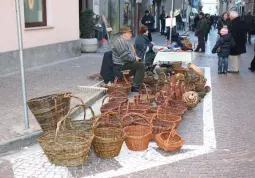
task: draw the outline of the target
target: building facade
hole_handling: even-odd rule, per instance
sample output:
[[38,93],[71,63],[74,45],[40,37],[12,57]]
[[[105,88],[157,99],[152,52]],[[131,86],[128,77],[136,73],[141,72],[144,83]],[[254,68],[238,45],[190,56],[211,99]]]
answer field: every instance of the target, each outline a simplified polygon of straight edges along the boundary
[[[20,4],[21,26],[22,30],[24,53],[24,64],[25,68],[28,68],[72,57],[79,56],[80,54],[79,29],[79,6],[78,1],[68,0],[63,1],[61,0],[21,0]],[[17,24],[16,18],[15,1],[5,0],[1,0],[0,13],[0,22],[1,26],[0,31],[0,74],[6,74],[12,72],[18,72],[20,69],[18,46]]]

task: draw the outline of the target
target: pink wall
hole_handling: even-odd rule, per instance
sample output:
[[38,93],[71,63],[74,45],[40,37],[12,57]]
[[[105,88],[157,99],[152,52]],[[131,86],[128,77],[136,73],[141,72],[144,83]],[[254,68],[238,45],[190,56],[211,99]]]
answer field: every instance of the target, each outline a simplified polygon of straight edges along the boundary
[[[23,42],[24,48],[28,48],[69,41],[75,40],[79,39],[79,6],[78,1],[72,0],[47,0],[47,15],[48,25],[54,28],[42,29],[30,30],[24,29],[24,17],[23,0],[20,0],[21,19],[23,35]],[[10,51],[19,49],[18,48],[17,29],[16,25],[15,2],[14,0],[1,0],[0,13],[0,22],[1,26],[0,31],[0,52]]]

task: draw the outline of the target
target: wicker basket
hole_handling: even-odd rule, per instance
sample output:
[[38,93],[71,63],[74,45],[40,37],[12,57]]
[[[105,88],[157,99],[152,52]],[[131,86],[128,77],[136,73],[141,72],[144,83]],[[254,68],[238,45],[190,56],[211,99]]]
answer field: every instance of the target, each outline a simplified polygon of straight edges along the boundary
[[117,101],[113,101],[112,99],[112,101],[105,104],[104,103],[106,98],[110,97],[108,96],[106,96],[102,101],[102,105],[100,109],[101,113],[103,113],[112,111],[113,112],[117,112],[119,107],[121,103]]
[[159,67],[161,68],[155,68],[155,70],[158,76],[159,75],[162,73],[166,73],[164,72],[168,69],[164,67]]
[[150,126],[136,125],[125,126],[124,131],[127,135],[125,142],[129,150],[136,151],[142,151],[147,149],[152,136],[152,131],[151,124],[146,118],[146,117],[140,114],[133,113],[129,113],[131,114],[128,114],[123,117],[123,121],[131,116],[137,116],[144,120],[148,122]]
[[158,108],[156,116],[153,118],[160,120],[164,120],[174,123],[176,127],[175,129],[177,129],[181,120],[181,117],[176,115],[168,114],[162,114],[158,111],[160,111],[160,108]]
[[123,77],[125,81],[125,83],[122,82],[118,83],[116,82],[118,82],[118,78],[116,77],[113,85],[110,86],[106,85],[105,86],[107,89],[108,87],[108,94],[110,94],[116,91],[121,92],[128,94],[130,91],[132,86],[131,85],[124,76],[123,74]]
[[54,131],[50,131],[46,133],[37,139],[45,154],[51,163],[52,163],[58,166],[80,166],[84,164],[87,160],[88,159],[88,155],[94,135],[92,132],[83,131],[79,130],[73,130],[71,131],[66,129],[62,130],[61,131],[61,127],[64,122],[67,118],[71,111],[70,109],[68,113],[68,114],[60,120],[57,124],[57,128],[55,132]]
[[180,116],[182,117],[187,110],[188,109],[184,110],[183,110],[173,107],[169,106],[171,107],[159,106],[158,111],[159,114],[168,114],[173,115]]
[[200,98],[198,94],[198,93],[191,91],[190,92],[186,92],[184,93],[182,99],[183,97],[183,100],[187,105],[189,108],[193,108],[194,107],[200,102]]
[[160,120],[156,119],[156,118],[155,114],[154,117],[152,121],[152,129],[153,139],[155,139],[155,136],[160,133],[167,131],[171,131],[171,130],[174,125],[174,123],[169,121],[164,120]]
[[45,132],[57,129],[57,124],[59,120],[67,114],[70,108],[70,97],[65,97],[70,94],[72,93],[60,93],[58,94],[54,94],[37,98],[34,98],[27,101],[27,103],[31,111],[44,132]]
[[178,150],[184,145],[184,141],[180,135],[176,133],[176,131],[177,130],[173,129],[169,132],[163,132],[155,136],[155,140],[158,146],[165,151],[174,151]]
[[[71,117],[67,117],[66,121],[64,123],[64,128],[66,128],[68,130],[73,130],[77,131],[80,130],[78,131],[91,132],[92,134],[92,127],[93,121],[95,117],[95,115],[93,109],[90,107],[86,107],[86,105],[85,104],[81,105],[85,107],[83,107],[84,109],[84,119],[82,120],[72,120],[72,118]],[[91,112],[92,116],[93,117],[88,120],[86,120],[86,108],[88,108]],[[76,105],[73,109],[75,109],[77,107]],[[78,106],[79,107],[79,104]]]
[[[112,158],[118,156],[120,152],[122,146],[126,135],[123,131],[122,126],[122,122],[117,114],[118,113],[108,112],[107,112],[96,118],[94,123],[93,124],[93,131],[95,136],[93,142],[92,142],[96,155],[97,155],[102,158]],[[97,128],[97,126],[100,120],[107,115],[112,115],[116,116],[119,120],[120,128],[111,127]]]

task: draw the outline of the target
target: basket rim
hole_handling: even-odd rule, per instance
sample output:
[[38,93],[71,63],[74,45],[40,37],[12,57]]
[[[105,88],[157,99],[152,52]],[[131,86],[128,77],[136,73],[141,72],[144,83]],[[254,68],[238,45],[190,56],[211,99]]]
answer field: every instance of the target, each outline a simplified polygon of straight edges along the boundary
[[[152,134],[152,128],[151,130],[148,126],[138,125],[130,125],[132,126],[128,126],[124,127],[123,131],[126,133],[127,137],[130,138],[137,138],[135,139],[139,138],[142,138],[147,137],[147,136]],[[133,128],[131,127],[142,127],[146,128],[147,132],[148,133],[141,136],[133,136],[127,135],[129,134],[124,131],[129,128]]]
[[[44,100],[45,100],[57,97],[61,95],[70,94],[72,93],[70,92],[65,92],[61,93],[58,93],[47,95],[34,98],[28,100],[27,103],[35,102],[35,101],[43,99]],[[66,99],[68,99],[67,97]]]
[[[120,140],[126,137],[126,133],[123,131],[124,130],[119,128],[113,127],[100,127],[102,128],[97,128],[94,134],[94,139],[97,138],[95,139],[105,140],[110,141],[108,140],[116,141]],[[105,138],[101,136],[97,136],[96,133],[99,129],[99,131],[102,130],[108,130],[106,129],[117,131],[124,134],[122,135],[124,136],[120,136],[118,139],[112,140],[114,139]]]

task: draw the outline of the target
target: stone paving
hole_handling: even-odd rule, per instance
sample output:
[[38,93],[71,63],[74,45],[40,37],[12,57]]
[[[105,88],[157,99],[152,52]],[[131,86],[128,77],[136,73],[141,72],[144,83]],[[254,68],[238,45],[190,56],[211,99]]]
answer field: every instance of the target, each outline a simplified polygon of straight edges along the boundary
[[[254,73],[249,72],[247,68],[254,54],[253,49],[253,45],[247,45],[247,53],[241,56],[241,67],[240,74],[217,75],[217,56],[210,54],[211,49],[215,43],[216,36],[215,32],[211,32],[207,45],[206,54],[198,54],[194,62],[206,70],[211,83],[212,91],[197,107],[185,114],[178,131],[185,140],[185,145],[181,151],[166,153],[156,147],[154,142],[151,143],[149,149],[144,152],[129,152],[124,144],[120,156],[114,159],[100,159],[90,150],[88,163],[80,167],[67,168],[51,165],[42,151],[39,144],[25,149],[0,156],[0,177],[65,177],[125,177],[179,177],[189,177],[193,178],[198,177],[254,177],[255,173],[255,153],[254,148],[255,144],[254,133],[255,97],[252,93],[254,92]],[[160,36],[157,38],[163,40]]]

